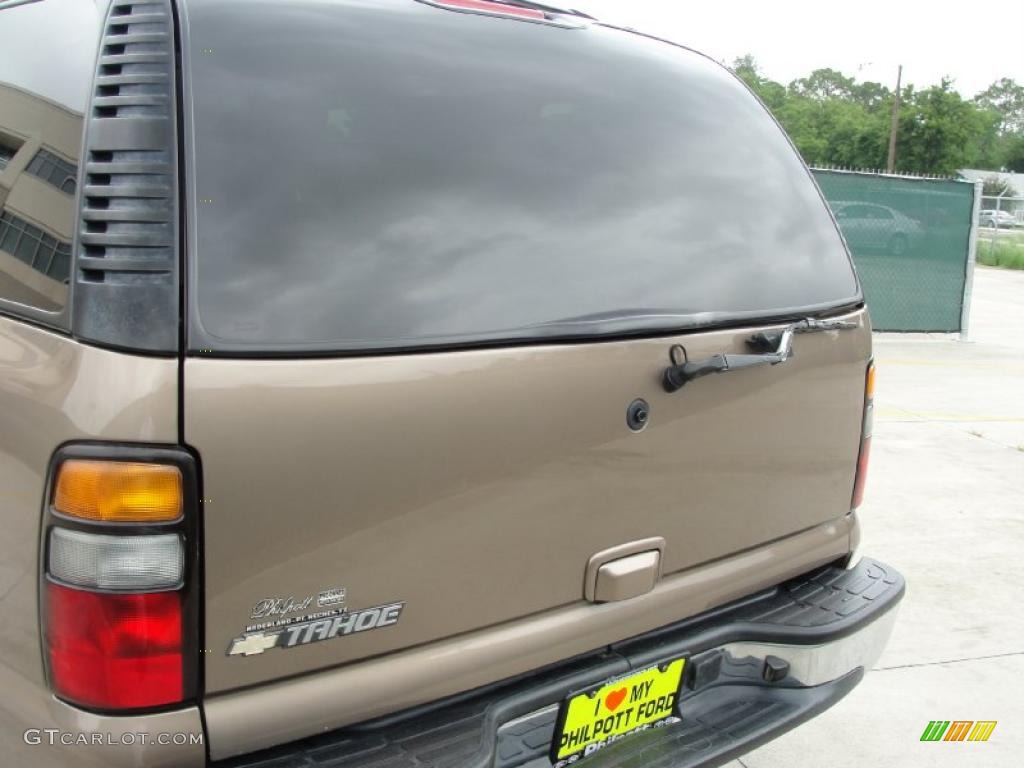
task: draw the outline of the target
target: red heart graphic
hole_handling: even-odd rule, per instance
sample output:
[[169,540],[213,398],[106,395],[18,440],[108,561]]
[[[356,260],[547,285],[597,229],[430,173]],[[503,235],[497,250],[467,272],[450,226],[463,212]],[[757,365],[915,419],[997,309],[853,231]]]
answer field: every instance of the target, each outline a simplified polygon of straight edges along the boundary
[[624,687],[608,694],[605,699],[605,706],[610,711],[615,711],[625,699],[628,690]]

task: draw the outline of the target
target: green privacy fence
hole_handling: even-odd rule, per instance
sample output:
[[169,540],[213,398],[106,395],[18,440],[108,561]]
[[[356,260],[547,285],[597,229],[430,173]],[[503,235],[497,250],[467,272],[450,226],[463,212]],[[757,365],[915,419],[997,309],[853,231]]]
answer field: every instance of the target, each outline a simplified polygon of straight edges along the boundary
[[972,183],[957,180],[895,176],[873,173],[816,169],[812,170],[850,247],[862,284],[875,330],[960,332],[965,301],[969,301],[969,269],[974,257],[971,253],[975,187]]

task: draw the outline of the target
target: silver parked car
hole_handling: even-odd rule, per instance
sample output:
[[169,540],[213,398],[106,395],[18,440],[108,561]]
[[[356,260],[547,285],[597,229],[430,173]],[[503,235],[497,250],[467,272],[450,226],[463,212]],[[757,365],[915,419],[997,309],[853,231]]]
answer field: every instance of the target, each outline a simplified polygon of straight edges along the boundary
[[903,213],[890,207],[871,203],[834,201],[832,207],[835,217],[850,247],[855,250],[881,251],[894,255],[903,255],[922,233],[922,228],[919,222]]
[[1007,211],[991,209],[985,209],[980,211],[979,216],[979,225],[992,228],[1003,227],[1012,227],[1016,226],[1018,222],[1016,217],[1011,213]]

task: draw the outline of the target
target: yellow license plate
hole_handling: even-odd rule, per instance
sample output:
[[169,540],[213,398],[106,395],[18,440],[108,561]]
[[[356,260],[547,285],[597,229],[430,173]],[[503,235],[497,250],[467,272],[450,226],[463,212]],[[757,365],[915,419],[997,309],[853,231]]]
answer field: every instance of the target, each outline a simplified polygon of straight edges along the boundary
[[675,709],[685,663],[684,658],[667,663],[641,670],[605,683],[599,687],[570,696],[562,705],[554,733],[550,757],[556,768],[573,762],[633,733],[679,721]]

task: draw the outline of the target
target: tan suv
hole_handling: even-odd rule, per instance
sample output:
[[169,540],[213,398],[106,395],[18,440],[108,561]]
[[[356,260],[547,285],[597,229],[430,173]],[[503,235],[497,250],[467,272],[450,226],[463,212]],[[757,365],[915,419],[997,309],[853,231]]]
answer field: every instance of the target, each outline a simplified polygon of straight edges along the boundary
[[872,427],[871,334],[862,294],[842,238],[805,166],[770,115],[730,72],[687,48],[548,5],[507,0],[8,0],[0,2],[0,538],[0,736],[6,765],[471,768],[718,765],[822,711],[854,687],[885,644],[904,585],[895,570],[853,554]]

